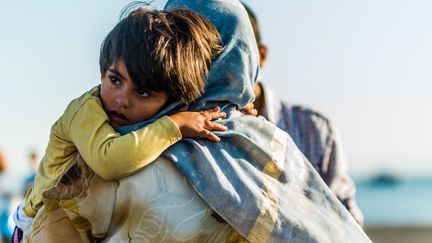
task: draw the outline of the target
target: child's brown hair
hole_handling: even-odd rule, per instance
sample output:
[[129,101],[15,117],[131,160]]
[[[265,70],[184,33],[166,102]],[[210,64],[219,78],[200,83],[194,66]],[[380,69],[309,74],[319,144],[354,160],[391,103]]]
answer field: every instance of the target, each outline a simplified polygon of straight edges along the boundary
[[222,50],[221,38],[215,27],[205,18],[196,13],[186,9],[180,9],[168,11],[150,10],[139,8],[130,13],[127,17],[121,20],[107,36],[102,44],[100,56],[100,71],[103,76],[111,64],[123,59],[130,76],[135,85],[142,89],[150,91],[164,91],[168,96],[168,102],[180,101],[185,103],[189,103],[199,97],[205,88],[205,79],[212,61],[217,57]]

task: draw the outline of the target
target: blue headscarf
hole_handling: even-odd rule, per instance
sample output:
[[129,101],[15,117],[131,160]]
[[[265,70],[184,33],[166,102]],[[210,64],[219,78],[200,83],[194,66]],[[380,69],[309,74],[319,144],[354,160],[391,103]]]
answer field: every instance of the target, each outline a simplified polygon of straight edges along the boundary
[[[226,0],[224,1],[168,1],[165,7],[166,10],[178,8],[187,8],[195,11],[207,18],[214,24],[221,35],[224,50],[211,66],[206,83],[206,89],[202,96],[192,105],[191,109],[200,109],[211,108],[212,105],[218,105],[223,106],[227,104],[242,107],[253,101],[254,97],[253,89],[254,83],[257,77],[259,61],[258,51],[252,27],[245,10],[239,1],[232,1]],[[235,15],[231,14],[236,11],[239,12]]]
[[[188,8],[206,17],[214,24],[221,35],[224,46],[224,50],[216,60],[209,71],[204,94],[189,106],[189,110],[201,110],[219,105],[229,116],[220,122],[230,129],[226,132],[217,132],[222,139],[218,144],[204,139],[186,138],[175,144],[162,154],[174,163],[200,197],[216,212],[239,233],[250,241],[263,242],[267,241],[274,242],[369,242],[368,238],[349,213],[332,193],[286,133],[263,118],[243,115],[235,109],[246,105],[253,100],[253,87],[258,71],[258,54],[252,28],[245,10],[238,0],[169,0],[164,9]],[[155,119],[120,128],[117,130],[123,134],[145,126]],[[155,118],[178,111],[180,104],[173,104],[159,113]]]

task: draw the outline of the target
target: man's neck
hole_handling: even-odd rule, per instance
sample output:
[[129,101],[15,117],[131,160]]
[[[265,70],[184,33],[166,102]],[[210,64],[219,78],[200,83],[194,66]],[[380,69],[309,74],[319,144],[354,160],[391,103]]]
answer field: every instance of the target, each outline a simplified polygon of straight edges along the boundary
[[263,90],[260,84],[261,83],[256,83],[258,84],[254,86],[255,99],[253,103],[255,108],[258,112],[258,115],[261,115],[262,113],[264,102],[264,95]]

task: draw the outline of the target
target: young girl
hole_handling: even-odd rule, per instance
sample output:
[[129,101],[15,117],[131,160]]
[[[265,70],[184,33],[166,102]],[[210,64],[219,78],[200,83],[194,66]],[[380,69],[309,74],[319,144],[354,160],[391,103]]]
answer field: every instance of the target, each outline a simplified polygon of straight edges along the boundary
[[[146,127],[122,136],[114,130],[115,127],[133,124],[152,117],[169,104],[180,102],[187,104],[199,97],[204,88],[204,81],[210,65],[222,50],[219,34],[212,24],[204,18],[188,10],[159,11],[140,9],[130,12],[129,16],[120,21],[108,35],[102,45],[100,57],[100,66],[102,78],[101,85],[92,89],[70,103],[64,113],[52,127],[48,146],[33,185],[28,192],[24,202],[17,210],[14,216],[18,228],[24,229],[30,225],[34,216],[42,206],[42,192],[54,186],[71,165],[78,151],[93,171],[105,180],[117,180],[138,171],[158,157],[164,150],[184,137],[200,137],[215,141],[220,140],[211,130],[226,131],[226,127],[211,120],[225,117],[225,113],[219,111],[219,108],[198,112],[181,112],[160,118]],[[16,230],[15,237],[20,230]]]

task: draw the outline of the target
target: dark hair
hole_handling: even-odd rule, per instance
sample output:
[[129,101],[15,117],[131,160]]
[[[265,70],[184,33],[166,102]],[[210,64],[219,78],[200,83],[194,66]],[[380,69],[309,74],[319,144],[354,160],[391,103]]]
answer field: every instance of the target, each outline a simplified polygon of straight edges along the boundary
[[178,9],[169,11],[153,10],[138,8],[132,12],[118,23],[108,35],[102,44],[100,56],[100,69],[102,76],[106,72],[110,65],[120,60],[124,61],[127,70],[134,84],[143,89],[150,91],[165,91],[168,97],[168,102],[180,101],[185,103],[189,103],[199,97],[203,91],[209,67],[222,50],[221,39],[217,30],[207,19],[194,12],[184,9]]
[[246,10],[253,28],[254,33],[256,40],[258,46],[262,44],[261,39],[260,27],[259,26],[258,20],[255,14],[248,5],[247,5],[243,2],[241,2],[244,7]]

